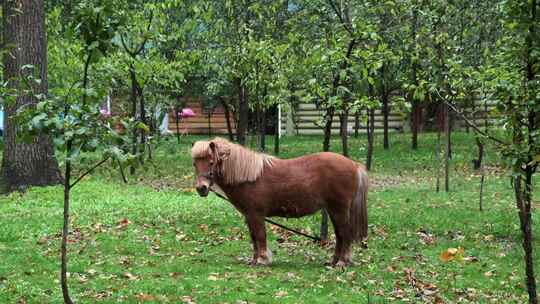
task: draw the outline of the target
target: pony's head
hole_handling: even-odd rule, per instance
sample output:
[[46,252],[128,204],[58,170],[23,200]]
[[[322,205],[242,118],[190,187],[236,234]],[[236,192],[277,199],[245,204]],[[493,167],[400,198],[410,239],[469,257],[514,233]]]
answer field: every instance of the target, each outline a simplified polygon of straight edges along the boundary
[[198,141],[194,143],[191,152],[196,175],[196,189],[200,196],[207,196],[214,183],[221,183],[227,185],[232,185],[241,183],[254,181],[261,175],[265,165],[271,165],[273,157],[267,155],[254,152],[242,146],[230,142],[222,138],[216,138],[210,141]]
[[217,138],[211,141],[198,141],[194,143],[191,151],[196,177],[196,183],[195,187],[200,196],[207,196],[216,178],[221,175],[221,170],[223,162],[230,154],[230,150],[223,140],[219,138]]

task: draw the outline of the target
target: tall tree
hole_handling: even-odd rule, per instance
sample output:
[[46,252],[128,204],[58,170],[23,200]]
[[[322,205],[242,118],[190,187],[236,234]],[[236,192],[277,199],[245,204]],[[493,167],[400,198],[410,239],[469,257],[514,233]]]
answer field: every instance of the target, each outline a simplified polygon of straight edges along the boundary
[[[15,98],[5,100],[4,141],[4,147],[2,163],[0,174],[6,190],[10,191],[33,185],[49,185],[61,183],[62,179],[55,156],[51,137],[45,134],[41,134],[28,143],[19,141],[19,128],[15,120],[15,115],[20,108],[27,107],[34,107],[37,103],[39,98],[46,96],[48,91],[47,72],[47,43],[44,5],[43,0],[5,0],[3,4],[3,26],[4,46],[10,49],[3,55],[4,71],[4,78],[8,83],[8,88],[13,90]],[[28,84],[25,80],[30,80]]]

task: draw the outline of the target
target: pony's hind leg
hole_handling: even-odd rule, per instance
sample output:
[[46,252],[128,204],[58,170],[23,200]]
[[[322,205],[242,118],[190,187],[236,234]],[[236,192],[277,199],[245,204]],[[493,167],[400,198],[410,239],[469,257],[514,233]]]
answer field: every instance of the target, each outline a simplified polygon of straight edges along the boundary
[[247,216],[246,220],[250,233],[252,239],[253,247],[254,252],[253,257],[249,264],[252,265],[260,265],[258,264],[266,265],[270,264],[272,259],[272,253],[268,250],[266,240],[266,232],[264,220],[264,217],[256,216]]
[[335,253],[331,263],[332,266],[342,267],[348,265],[352,262],[351,255],[351,239],[348,222],[349,222],[349,216],[348,212],[335,212],[330,211],[329,213],[334,229],[336,237],[336,242]]

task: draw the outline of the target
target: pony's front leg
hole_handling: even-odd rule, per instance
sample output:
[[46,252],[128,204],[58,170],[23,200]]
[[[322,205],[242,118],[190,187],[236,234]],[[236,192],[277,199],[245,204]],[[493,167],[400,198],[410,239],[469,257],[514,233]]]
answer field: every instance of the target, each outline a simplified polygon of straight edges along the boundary
[[252,240],[254,253],[252,261],[251,260],[250,265],[267,265],[271,263],[272,259],[272,253],[268,250],[266,240],[266,232],[264,220],[264,217],[258,216],[247,216],[246,219]]

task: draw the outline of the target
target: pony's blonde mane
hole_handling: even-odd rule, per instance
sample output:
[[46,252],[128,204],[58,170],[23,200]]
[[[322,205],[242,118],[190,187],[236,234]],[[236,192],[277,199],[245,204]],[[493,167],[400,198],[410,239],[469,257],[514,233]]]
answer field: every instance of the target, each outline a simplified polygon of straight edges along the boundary
[[271,167],[273,162],[274,157],[264,154],[252,151],[240,145],[232,143],[225,139],[218,137],[211,141],[198,141],[194,143],[191,151],[193,159],[207,157],[212,155],[212,151],[210,147],[210,142],[213,142],[216,146],[218,157],[222,155],[220,171],[223,179],[225,183],[231,185],[246,182],[252,182],[261,176],[265,167]]

